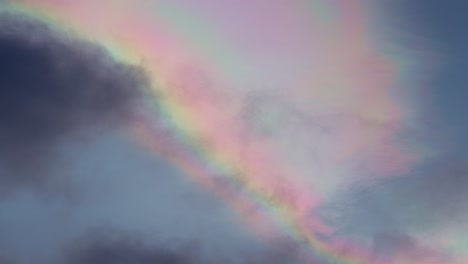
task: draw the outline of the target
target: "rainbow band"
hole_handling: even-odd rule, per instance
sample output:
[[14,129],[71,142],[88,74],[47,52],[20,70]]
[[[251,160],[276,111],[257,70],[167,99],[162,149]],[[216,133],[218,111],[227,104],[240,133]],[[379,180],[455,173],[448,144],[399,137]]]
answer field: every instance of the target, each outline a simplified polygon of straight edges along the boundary
[[[144,17],[129,17],[131,25],[123,25],[116,37],[103,38],[96,41],[103,45],[117,60],[133,63],[140,63],[140,56],[161,53],[170,58],[175,57],[174,61],[161,61],[155,56],[142,61],[152,80],[153,104],[154,109],[172,133],[171,137],[161,136],[165,128],[144,114],[135,124],[135,133],[144,145],[167,157],[181,167],[195,180],[222,197],[255,229],[264,228],[260,233],[268,236],[269,228],[281,227],[282,231],[309,245],[314,255],[310,262],[315,258],[325,259],[331,263],[366,264],[386,263],[364,248],[336,239],[327,240],[319,238],[333,231],[309,211],[320,204],[320,199],[304,186],[287,181],[293,173],[273,155],[272,147],[266,142],[252,142],[247,152],[242,146],[244,132],[242,126],[226,118],[233,109],[228,109],[221,113],[223,99],[218,102],[207,101],[217,95],[214,87],[199,89],[188,87],[185,83],[192,80],[182,80],[177,76],[172,76],[173,68],[179,58],[187,58],[202,65],[188,50],[171,36],[166,39],[154,36],[171,35],[150,23],[145,22]],[[15,5],[13,10],[41,19],[63,31],[73,28],[78,30],[75,34],[83,38],[103,35],[98,29],[89,28],[86,23],[68,24],[68,21],[79,21],[80,13],[77,7],[66,1],[23,1],[24,5]],[[348,0],[346,9],[354,12],[349,14],[355,19],[359,19],[359,1]],[[358,26],[349,28],[360,40],[354,44],[354,49],[361,50],[364,32]],[[378,116],[388,115],[390,111],[387,106]],[[271,181],[271,174],[279,175],[275,182]],[[60,27],[58,21],[67,22]],[[205,82],[198,85],[210,85]],[[272,170],[271,164],[276,165]]]

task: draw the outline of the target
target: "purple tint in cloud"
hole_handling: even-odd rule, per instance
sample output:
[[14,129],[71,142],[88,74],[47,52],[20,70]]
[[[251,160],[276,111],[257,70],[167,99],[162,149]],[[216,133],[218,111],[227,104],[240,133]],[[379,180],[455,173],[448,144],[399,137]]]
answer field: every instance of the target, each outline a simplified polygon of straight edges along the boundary
[[[437,102],[428,98],[445,98],[450,102],[464,101],[429,87],[424,69],[432,68],[434,54],[427,43],[438,43],[430,36],[418,37],[419,26],[404,24],[417,22],[417,14],[410,18],[405,6],[386,9],[387,1],[251,1],[203,0],[115,1],[23,0],[9,6],[10,11],[41,21],[77,39],[91,40],[118,63],[138,63],[144,70],[148,90],[131,122],[124,123],[134,148],[149,150],[145,155],[116,160],[107,168],[120,168],[101,173],[106,179],[101,193],[108,198],[86,195],[85,207],[73,216],[90,221],[73,236],[85,235],[92,225],[107,227],[117,224],[123,230],[143,241],[152,234],[160,240],[158,245],[139,247],[129,240],[86,242],[71,255],[72,261],[84,262],[120,260],[138,262],[158,261],[163,258],[170,262],[191,263],[173,249],[181,241],[194,240],[208,247],[207,255],[225,263],[262,263],[277,258],[283,262],[324,263],[398,264],[403,263],[463,263],[467,254],[466,240],[463,236],[465,173],[463,156],[452,163],[449,148],[440,142],[454,141],[454,145],[464,145],[463,141],[446,134],[433,124],[442,124],[442,113],[434,107]],[[96,149],[86,156],[116,157],[132,151],[119,145],[101,153]],[[286,237],[287,244],[279,247],[298,249],[300,257],[283,254],[278,248],[263,250],[280,238]],[[137,159],[147,160],[151,156],[163,159],[165,163],[141,168],[133,162]],[[125,81],[109,73],[112,89],[118,89]],[[103,114],[101,107],[86,107],[97,118]],[[162,168],[169,164],[177,168],[177,173],[168,173]],[[153,175],[157,181],[139,181],[141,175]],[[465,39],[449,32],[444,35],[453,41]],[[99,179],[100,173],[89,172],[87,177]],[[61,92],[73,87],[64,80]],[[44,93],[42,104],[53,105]],[[78,189],[87,194],[97,186]],[[34,120],[49,120],[51,113]],[[196,190],[196,194],[182,195],[187,190]],[[83,157],[75,156],[77,163],[83,162]],[[425,13],[436,5],[432,1]],[[117,91],[108,93],[122,98]],[[16,100],[28,106],[30,101]],[[86,76],[72,83],[82,83]],[[84,111],[78,103],[77,113]],[[451,52],[438,50],[437,55]],[[111,133],[100,140],[109,140]],[[445,5],[443,11],[455,6]],[[69,65],[64,56],[61,63]],[[223,248],[231,254],[221,254]]]

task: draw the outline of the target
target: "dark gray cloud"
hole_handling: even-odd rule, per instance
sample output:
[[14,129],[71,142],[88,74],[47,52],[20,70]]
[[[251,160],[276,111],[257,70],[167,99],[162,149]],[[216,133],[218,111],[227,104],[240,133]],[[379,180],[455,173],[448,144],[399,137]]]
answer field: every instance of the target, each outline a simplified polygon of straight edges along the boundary
[[289,241],[279,241],[268,247],[261,249],[257,248],[250,251],[239,252],[236,256],[226,256],[219,252],[214,252],[203,248],[202,244],[198,243],[185,244],[185,246],[175,246],[176,242],[171,246],[165,245],[161,246],[147,244],[141,240],[137,239],[133,236],[114,231],[115,232],[98,232],[86,237],[74,243],[70,249],[65,255],[64,259],[64,263],[69,264],[213,264],[217,263],[234,264],[282,264],[286,263],[295,264],[303,263],[300,258],[300,252],[296,244]]
[[168,249],[154,248],[143,244],[142,242],[129,237],[93,237],[76,244],[75,246],[67,255],[64,262],[68,264],[153,264],[157,263],[172,264],[179,264],[198,263],[190,251],[176,251]]
[[61,143],[73,136],[108,126],[112,127],[131,120],[136,104],[140,103],[143,88],[147,85],[145,76],[139,68],[117,63],[102,49],[94,44],[74,39],[65,33],[54,30],[42,23],[29,18],[2,12],[0,17],[0,190],[4,191],[20,184],[38,184],[51,172],[52,164],[58,164],[58,150]]

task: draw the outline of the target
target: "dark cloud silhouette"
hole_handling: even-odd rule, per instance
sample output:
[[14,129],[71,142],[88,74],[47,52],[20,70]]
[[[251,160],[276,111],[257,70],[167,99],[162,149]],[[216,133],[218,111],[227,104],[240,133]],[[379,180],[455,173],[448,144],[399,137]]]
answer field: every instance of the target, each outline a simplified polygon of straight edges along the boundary
[[111,238],[94,238],[89,241],[85,241],[83,242],[75,248],[66,256],[65,263],[70,264],[154,264],[158,263],[171,264],[179,264],[198,263],[191,254],[190,252],[177,252],[168,249],[154,248],[147,246],[136,240],[129,238]]
[[203,249],[202,244],[196,243],[192,243],[182,246],[168,245],[167,242],[163,245],[151,245],[129,235],[113,231],[115,232],[98,232],[86,237],[74,243],[69,251],[65,254],[64,263],[69,264],[215,264],[219,263],[232,264],[261,264],[265,263],[274,264],[282,264],[287,263],[294,264],[305,263],[300,257],[300,251],[295,243],[280,241],[267,248],[258,248],[248,251],[240,252],[235,257],[222,255],[223,253],[212,250]]
[[131,119],[137,104],[141,102],[143,87],[148,86],[143,71],[136,67],[122,64],[115,61],[101,48],[91,43],[74,39],[65,33],[54,30],[45,24],[27,17],[3,12],[0,17],[0,192],[20,184],[37,184],[44,180],[53,164],[58,164],[58,147],[63,141],[77,135],[97,129],[123,124]]

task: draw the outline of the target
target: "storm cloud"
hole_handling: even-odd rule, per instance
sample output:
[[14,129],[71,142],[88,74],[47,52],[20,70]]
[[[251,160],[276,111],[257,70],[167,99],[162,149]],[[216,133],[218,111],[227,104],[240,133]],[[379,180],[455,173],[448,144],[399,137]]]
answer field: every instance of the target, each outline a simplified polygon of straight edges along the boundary
[[141,101],[143,90],[148,84],[141,68],[115,62],[102,48],[89,42],[75,39],[68,34],[53,29],[43,23],[24,16],[2,13],[0,18],[0,93],[0,192],[22,184],[39,184],[46,179],[54,164],[58,163],[60,144],[74,136],[81,135],[104,128],[109,128],[124,124],[131,120],[136,108]]

